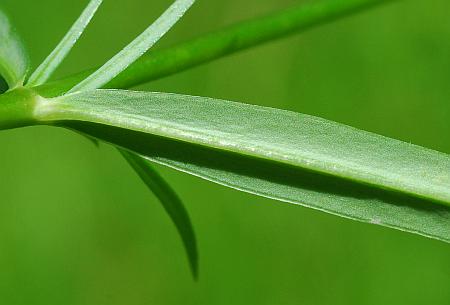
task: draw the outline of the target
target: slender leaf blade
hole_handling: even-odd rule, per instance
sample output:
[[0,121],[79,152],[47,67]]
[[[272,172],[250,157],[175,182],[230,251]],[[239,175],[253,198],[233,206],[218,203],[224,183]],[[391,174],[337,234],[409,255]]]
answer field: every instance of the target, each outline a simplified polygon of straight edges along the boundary
[[113,90],[96,90],[59,97],[42,103],[37,114],[41,120],[80,120],[115,126],[141,132],[154,134],[170,138],[265,159],[351,180],[436,201],[450,206],[450,156],[446,154],[360,130],[344,125],[308,115],[282,110],[215,99],[174,94]]
[[6,14],[0,10],[0,73],[7,83],[10,89],[17,87],[23,84],[28,70],[29,60],[23,44],[20,38],[15,30],[12,26]]
[[[231,187],[278,200],[300,204],[357,220],[375,223],[447,241],[450,241],[450,199],[450,159],[449,155],[356,129],[351,127],[302,114],[281,110],[214,99],[162,93],[138,92],[114,90],[98,90],[90,92],[76,93],[52,99],[39,101],[35,114],[37,120],[43,123],[67,126],[140,154],[152,160]],[[74,127],[74,121],[84,122]],[[167,144],[163,141],[171,141],[176,144]],[[93,128],[88,122],[96,123]]]
[[60,42],[51,53],[29,78],[27,86],[31,87],[40,85],[46,82],[67,56],[83,33],[85,29],[92,19],[101,4],[103,0],[91,0],[80,16]]
[[195,0],[176,0],[159,18],[140,35],[120,52],[95,72],[83,81],[70,90],[69,92],[84,91],[100,88],[109,82],[139,58],[167,33],[192,5],[194,4]]
[[120,147],[126,148],[140,154],[149,160],[227,187],[264,197],[311,208],[358,221],[379,225],[436,239],[450,243],[450,207],[438,204],[422,199],[373,187],[343,179],[269,161],[170,139],[106,125],[71,121],[62,123],[63,126],[92,136]]
[[182,239],[189,261],[194,278],[197,278],[198,274],[198,255],[196,238],[188,213],[181,200],[173,189],[151,165],[151,164],[140,156],[122,149],[119,149],[122,155],[136,172],[142,180],[159,200],[167,213],[175,225]]

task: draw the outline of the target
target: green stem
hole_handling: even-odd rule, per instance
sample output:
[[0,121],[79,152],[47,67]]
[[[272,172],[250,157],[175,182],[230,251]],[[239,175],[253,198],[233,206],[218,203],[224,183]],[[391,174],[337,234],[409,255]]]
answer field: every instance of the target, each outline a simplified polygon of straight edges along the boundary
[[[295,6],[287,10],[263,17],[243,22],[189,41],[168,49],[153,51],[142,57],[107,85],[108,88],[128,88],[170,75],[254,46],[295,33],[308,29],[313,26],[329,22],[375,5],[391,1],[393,0],[324,0]],[[96,70],[92,69],[65,79],[39,87],[38,90],[44,94],[51,95],[58,95],[68,90]]]
[[36,102],[36,94],[32,91],[21,87],[0,95],[0,130],[10,129],[14,128],[23,127],[35,124],[36,122],[33,114]]

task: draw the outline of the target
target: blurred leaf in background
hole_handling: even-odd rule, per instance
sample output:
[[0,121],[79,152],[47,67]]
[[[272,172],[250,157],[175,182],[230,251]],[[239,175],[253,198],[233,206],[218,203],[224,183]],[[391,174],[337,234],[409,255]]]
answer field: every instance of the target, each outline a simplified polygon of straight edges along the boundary
[[[41,127],[0,133],[1,151],[0,192],[2,196],[0,208],[0,304],[305,304],[449,304],[450,249],[447,244],[379,227],[349,221],[300,207],[281,204],[229,190],[171,170],[158,167],[184,200],[198,235],[201,260],[200,282],[192,282],[181,243],[168,217],[116,151],[102,144],[100,151],[84,139],[67,131]],[[410,0],[387,5],[320,27],[297,36],[273,43],[146,85],[145,89],[216,97],[282,108],[315,115],[402,140],[450,153],[450,107],[449,101],[450,42],[444,38],[450,36],[449,2],[442,0],[432,2]],[[160,14],[170,1],[105,1],[103,9],[56,77],[101,64]],[[82,0],[66,2],[51,0],[18,2],[13,0],[3,0],[2,4],[15,21],[28,46],[34,67],[41,62],[66,31],[87,2]],[[298,3],[292,0],[230,1],[199,1],[194,11],[163,40],[162,47],[232,23]]]

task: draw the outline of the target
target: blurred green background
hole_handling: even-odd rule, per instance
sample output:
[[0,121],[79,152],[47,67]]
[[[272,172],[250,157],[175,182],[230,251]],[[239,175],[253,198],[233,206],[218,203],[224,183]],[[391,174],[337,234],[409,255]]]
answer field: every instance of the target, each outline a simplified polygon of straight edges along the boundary
[[[255,197],[206,182],[172,170],[159,168],[184,200],[192,218],[199,242],[200,260],[200,280],[196,283],[192,280],[182,245],[174,227],[160,205],[113,148],[103,145],[98,149],[86,140],[66,130],[41,127],[0,132],[0,305],[42,304],[88,305],[203,304],[450,304],[450,246],[440,242],[376,226],[354,222],[304,208]],[[312,114],[399,139],[450,153],[450,24],[448,0],[409,0],[382,6],[280,41],[274,42],[144,86],[148,90],[195,94],[271,106]],[[138,34],[170,4],[171,0],[107,0],[83,38],[58,73],[59,77],[102,63]],[[28,46],[34,68],[50,52],[86,4],[87,0],[45,0],[33,1],[2,0],[1,4],[11,15]],[[193,9],[157,47],[164,47],[214,29],[301,2],[292,0],[239,0],[213,1],[199,0]]]

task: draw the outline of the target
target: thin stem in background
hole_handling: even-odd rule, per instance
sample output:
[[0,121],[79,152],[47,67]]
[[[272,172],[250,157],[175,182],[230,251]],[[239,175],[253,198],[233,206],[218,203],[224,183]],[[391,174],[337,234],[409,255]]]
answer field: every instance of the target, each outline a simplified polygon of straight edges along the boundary
[[46,82],[67,56],[83,33],[102,3],[103,0],[91,0],[83,12],[57,46],[29,78],[27,86],[31,87],[40,85]]
[[100,88],[107,84],[139,58],[166,34],[195,2],[195,0],[177,0],[152,24],[141,34],[122,50],[91,75],[71,89],[70,92],[92,90]]
[[[120,74],[105,87],[109,88],[128,88],[177,73],[182,71],[249,48],[305,30],[317,25],[324,24],[376,5],[392,1],[393,0],[325,0],[295,6],[287,10],[270,15],[243,22],[189,41],[168,49],[153,51],[142,57]],[[94,71],[95,68],[70,77],[43,86],[37,89],[44,94],[53,95],[58,95],[67,91]]]

